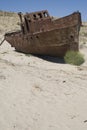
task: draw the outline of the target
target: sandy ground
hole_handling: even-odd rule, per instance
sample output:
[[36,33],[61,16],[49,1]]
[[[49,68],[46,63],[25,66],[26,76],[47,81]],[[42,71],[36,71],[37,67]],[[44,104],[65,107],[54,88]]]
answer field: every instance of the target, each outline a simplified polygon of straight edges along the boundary
[[[0,130],[87,130],[87,45],[86,43],[83,47],[82,46],[80,51],[84,54],[85,59],[85,63],[78,67],[76,66],[60,63],[61,61],[57,58],[47,57],[41,58],[30,55],[26,55],[21,53],[16,52],[6,41],[0,47]],[[0,37],[2,37],[1,33]]]

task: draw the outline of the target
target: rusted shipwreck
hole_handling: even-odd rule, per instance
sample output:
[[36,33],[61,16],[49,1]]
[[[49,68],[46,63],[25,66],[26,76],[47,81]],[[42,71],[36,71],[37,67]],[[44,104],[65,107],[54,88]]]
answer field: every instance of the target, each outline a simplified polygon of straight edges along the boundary
[[6,40],[10,43],[13,48],[14,46],[16,50],[20,52],[27,53],[43,55],[56,56],[58,56],[63,57],[65,54],[67,50],[71,50],[78,51],[79,47],[79,34],[81,23],[81,13],[79,12],[75,12],[65,17],[56,19],[50,16],[47,10],[42,11],[30,13],[27,13],[23,15],[22,13],[18,13],[20,20],[21,30],[19,31],[8,33],[5,34],[5,40]]

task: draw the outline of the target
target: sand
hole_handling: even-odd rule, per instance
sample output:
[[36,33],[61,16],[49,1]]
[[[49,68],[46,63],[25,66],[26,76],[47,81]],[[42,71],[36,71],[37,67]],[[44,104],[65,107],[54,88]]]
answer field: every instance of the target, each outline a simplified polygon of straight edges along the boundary
[[[87,130],[87,44],[81,47],[81,53],[83,53],[85,58],[85,62],[80,66],[76,66],[62,63],[58,58],[46,57],[37,57],[30,55],[24,55],[26,54],[16,52],[6,41],[0,47],[0,130]],[[1,32],[0,37],[4,38]]]

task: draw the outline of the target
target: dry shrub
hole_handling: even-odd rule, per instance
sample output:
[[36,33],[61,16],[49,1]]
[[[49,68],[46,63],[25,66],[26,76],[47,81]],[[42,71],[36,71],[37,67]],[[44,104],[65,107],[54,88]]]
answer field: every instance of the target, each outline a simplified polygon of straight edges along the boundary
[[64,57],[65,63],[71,64],[74,65],[78,65],[78,66],[82,64],[83,62],[84,64],[85,59],[84,61],[84,57],[80,52],[74,51],[67,51],[66,55]]

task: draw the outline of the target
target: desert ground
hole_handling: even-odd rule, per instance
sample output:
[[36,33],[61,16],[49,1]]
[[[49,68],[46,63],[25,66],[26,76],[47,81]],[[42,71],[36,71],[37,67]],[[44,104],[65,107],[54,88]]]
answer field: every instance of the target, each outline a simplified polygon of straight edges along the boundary
[[[28,55],[21,53],[16,52],[15,49],[10,46],[10,44],[5,41],[0,47],[0,130],[87,130],[87,23],[85,22],[83,27],[81,27],[80,36],[80,42],[79,49],[80,47],[80,52],[84,55],[85,61],[81,66],[77,66],[66,64],[63,63],[59,58],[47,57],[37,57],[32,55]],[[18,17],[9,16],[0,16],[0,41],[2,41],[4,34],[8,31],[14,30],[19,28],[18,23],[19,20]]]

